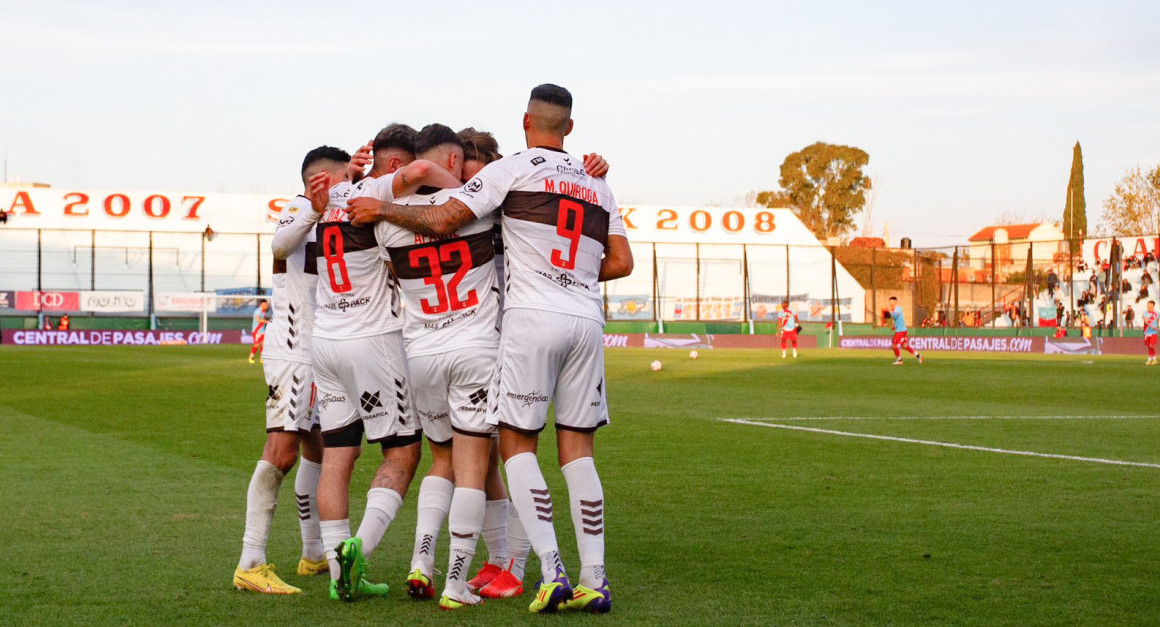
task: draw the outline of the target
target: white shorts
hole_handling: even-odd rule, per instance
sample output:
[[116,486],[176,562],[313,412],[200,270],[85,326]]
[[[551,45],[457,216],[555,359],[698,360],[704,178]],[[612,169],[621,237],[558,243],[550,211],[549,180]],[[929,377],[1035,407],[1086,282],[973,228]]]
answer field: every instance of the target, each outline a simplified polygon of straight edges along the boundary
[[505,311],[504,328],[500,341],[499,362],[490,397],[488,423],[527,433],[537,433],[545,427],[549,402],[555,402],[556,429],[591,432],[609,422],[604,375],[604,355],[603,328],[598,322],[577,316],[522,308]]
[[489,438],[495,431],[495,427],[487,423],[487,401],[490,385],[496,364],[496,349],[471,348],[409,358],[409,364],[412,375],[415,405],[424,433],[434,443],[450,442],[454,432]]
[[355,427],[365,431],[367,441],[387,445],[394,440],[410,440],[418,437],[419,424],[412,405],[409,379],[401,331],[382,335],[348,340],[335,340],[313,337],[312,344],[317,400],[323,436]]
[[319,417],[315,407],[315,394],[313,370],[310,364],[293,361],[271,358],[264,361],[263,368],[266,382],[268,386],[268,395],[266,403],[266,431],[308,431],[319,426]]

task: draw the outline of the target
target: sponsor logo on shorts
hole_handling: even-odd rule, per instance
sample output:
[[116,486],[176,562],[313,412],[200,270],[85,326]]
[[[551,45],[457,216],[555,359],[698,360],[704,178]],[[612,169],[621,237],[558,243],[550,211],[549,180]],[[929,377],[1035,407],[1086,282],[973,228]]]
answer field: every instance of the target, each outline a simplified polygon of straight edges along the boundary
[[430,330],[438,330],[446,327],[458,321],[475,316],[479,310],[478,308],[473,308],[469,310],[458,314],[452,314],[444,317],[436,321],[424,323],[424,328]]
[[337,303],[329,303],[322,305],[326,308],[333,311],[336,310],[344,313],[349,309],[365,306],[371,302],[370,297],[362,297],[352,300],[348,300],[345,298],[340,299]]
[[344,402],[347,400],[345,396],[339,396],[323,393],[317,400],[316,404],[319,410],[325,409],[330,403],[337,402]]
[[486,412],[486,402],[488,398],[488,393],[486,388],[481,388],[469,395],[468,399],[472,405],[464,405],[457,407],[457,410],[466,412],[481,413]]
[[433,422],[449,419],[449,412],[434,412],[418,410],[420,416],[424,421]]
[[564,272],[554,275],[550,273],[536,270],[538,274],[560,285],[565,288],[576,286],[591,292],[590,286],[577,280],[573,274]]
[[380,392],[374,392],[364,391],[360,397],[360,404],[364,412],[369,413],[375,409],[383,407],[383,406],[380,400]]
[[522,402],[522,407],[529,407],[535,403],[545,403],[549,401],[548,397],[536,391],[526,393],[507,392],[505,397]]

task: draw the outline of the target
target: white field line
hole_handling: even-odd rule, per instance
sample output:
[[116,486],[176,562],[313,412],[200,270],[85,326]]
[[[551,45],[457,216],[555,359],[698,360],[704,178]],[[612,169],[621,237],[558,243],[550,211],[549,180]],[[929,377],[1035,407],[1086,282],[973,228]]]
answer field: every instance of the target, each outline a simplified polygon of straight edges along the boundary
[[1087,457],[1068,455],[1004,449],[937,441],[923,440],[890,436],[849,432],[801,426],[752,421],[741,419],[721,419],[723,422],[746,425],[842,436],[940,447],[1012,455],[1064,460],[1113,465],[1160,469],[1160,464]]
[[983,415],[976,416],[802,416],[767,418],[749,418],[754,422],[788,422],[811,421],[836,421],[840,420],[863,421],[873,420],[892,421],[928,421],[951,420],[969,421],[1000,420],[1117,420],[1140,419],[1156,419],[1160,417],[1155,415],[1061,415],[1049,416],[1027,415],[1007,415],[1003,416]]

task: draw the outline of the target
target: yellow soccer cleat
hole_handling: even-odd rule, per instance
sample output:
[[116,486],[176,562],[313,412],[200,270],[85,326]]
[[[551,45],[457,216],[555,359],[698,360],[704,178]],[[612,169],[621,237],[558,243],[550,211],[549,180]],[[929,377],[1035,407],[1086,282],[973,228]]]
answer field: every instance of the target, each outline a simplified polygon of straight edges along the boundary
[[233,579],[233,584],[236,589],[263,593],[288,595],[302,593],[301,589],[286,583],[274,573],[275,565],[266,563],[247,570],[236,569]]
[[328,561],[324,558],[318,561],[314,561],[302,556],[297,566],[297,575],[302,576],[315,576],[329,571]]

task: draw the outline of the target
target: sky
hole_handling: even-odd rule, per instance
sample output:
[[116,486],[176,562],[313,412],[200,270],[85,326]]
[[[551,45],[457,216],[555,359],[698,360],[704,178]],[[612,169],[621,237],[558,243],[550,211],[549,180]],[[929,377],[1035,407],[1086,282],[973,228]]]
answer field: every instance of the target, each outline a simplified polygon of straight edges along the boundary
[[1101,205],[1130,167],[1160,164],[1160,3],[1152,1],[860,2],[543,2],[339,3],[202,1],[198,3],[0,1],[0,143],[10,180],[45,182],[60,188],[298,194],[301,156],[322,143],[353,150],[390,122],[470,126],[494,132],[505,155],[525,147],[520,121],[531,88],[546,81],[565,86],[573,93],[575,129],[565,145],[572,153],[599,152],[613,165],[609,180],[620,204],[737,205],[752,191],[778,189],[779,167],[787,155],[818,141],[857,146],[870,153],[866,172],[873,180],[866,234],[911,237],[917,247],[962,243],[977,230],[1000,219],[1058,220],[1064,208],[1073,144],[1083,144],[1089,224],[1098,223]]

